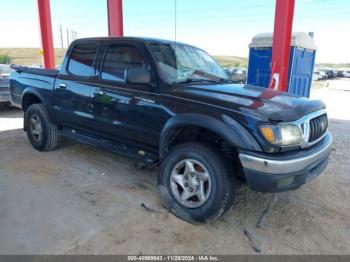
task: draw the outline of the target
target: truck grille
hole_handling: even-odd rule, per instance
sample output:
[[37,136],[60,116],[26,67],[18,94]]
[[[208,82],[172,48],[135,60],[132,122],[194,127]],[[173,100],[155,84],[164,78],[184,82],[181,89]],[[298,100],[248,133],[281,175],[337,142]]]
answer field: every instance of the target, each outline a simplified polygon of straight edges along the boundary
[[328,126],[328,123],[327,114],[323,114],[323,115],[317,117],[310,120],[309,125],[310,125],[309,142],[310,143],[317,140],[319,138],[323,135],[324,135],[327,130]]

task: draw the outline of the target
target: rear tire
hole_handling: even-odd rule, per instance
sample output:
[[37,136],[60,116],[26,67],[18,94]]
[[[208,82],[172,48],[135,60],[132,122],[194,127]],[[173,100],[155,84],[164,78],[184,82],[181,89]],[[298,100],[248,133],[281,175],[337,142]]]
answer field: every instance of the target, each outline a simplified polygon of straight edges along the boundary
[[234,200],[236,188],[233,170],[228,164],[224,155],[218,150],[212,146],[199,143],[184,143],[175,147],[163,161],[158,178],[158,182],[163,203],[166,208],[176,216],[191,223],[203,223],[213,221],[217,219],[225,213],[232,205]]
[[46,109],[43,104],[31,104],[27,109],[25,113],[24,121],[25,129],[27,133],[28,138],[30,142],[34,148],[40,151],[49,151],[55,149],[57,145],[58,137],[58,129],[56,125],[52,124],[50,118]]

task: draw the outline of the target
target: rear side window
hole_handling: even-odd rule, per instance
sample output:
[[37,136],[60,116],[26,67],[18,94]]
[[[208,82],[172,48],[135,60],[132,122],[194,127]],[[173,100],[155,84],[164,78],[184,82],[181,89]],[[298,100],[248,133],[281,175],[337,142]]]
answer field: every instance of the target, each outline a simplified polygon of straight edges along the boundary
[[140,53],[136,48],[128,46],[109,46],[106,53],[102,68],[101,78],[105,80],[110,80],[120,82],[125,82],[125,74],[127,69],[133,68],[146,67],[146,64],[142,57]]
[[96,55],[97,49],[97,44],[89,43],[85,43],[87,44],[77,44],[74,48],[71,54],[68,65],[68,71],[72,74],[73,74],[77,76],[81,76],[86,77],[95,75],[95,72],[93,66],[94,59]]

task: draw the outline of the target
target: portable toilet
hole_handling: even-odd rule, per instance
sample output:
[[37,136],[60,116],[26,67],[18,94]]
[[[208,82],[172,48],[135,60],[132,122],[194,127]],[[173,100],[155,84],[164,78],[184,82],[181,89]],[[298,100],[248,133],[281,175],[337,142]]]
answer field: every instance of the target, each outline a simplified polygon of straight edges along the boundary
[[[309,97],[311,88],[314,65],[315,61],[316,47],[314,40],[311,36],[306,33],[300,32],[298,33],[292,33],[289,68],[288,73],[287,92],[305,97]],[[272,33],[264,33],[254,36],[249,46],[250,50],[249,55],[247,80],[247,84],[255,85],[264,87],[268,87],[270,79],[270,70],[272,54],[272,49],[273,37]]]

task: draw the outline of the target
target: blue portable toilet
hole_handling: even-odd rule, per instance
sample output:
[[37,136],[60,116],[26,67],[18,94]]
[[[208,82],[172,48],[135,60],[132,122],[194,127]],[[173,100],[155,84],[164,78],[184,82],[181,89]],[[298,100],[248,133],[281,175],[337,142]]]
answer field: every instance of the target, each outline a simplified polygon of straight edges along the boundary
[[[311,36],[306,33],[300,32],[298,33],[292,33],[290,56],[288,81],[287,86],[288,93],[290,93],[306,97],[309,97],[311,87],[314,65],[315,61],[316,47],[314,40]],[[265,33],[254,36],[249,46],[250,50],[249,55],[248,67],[247,84],[255,85],[264,87],[268,87],[270,78],[270,69],[272,53],[272,47],[273,37],[272,33]]]

